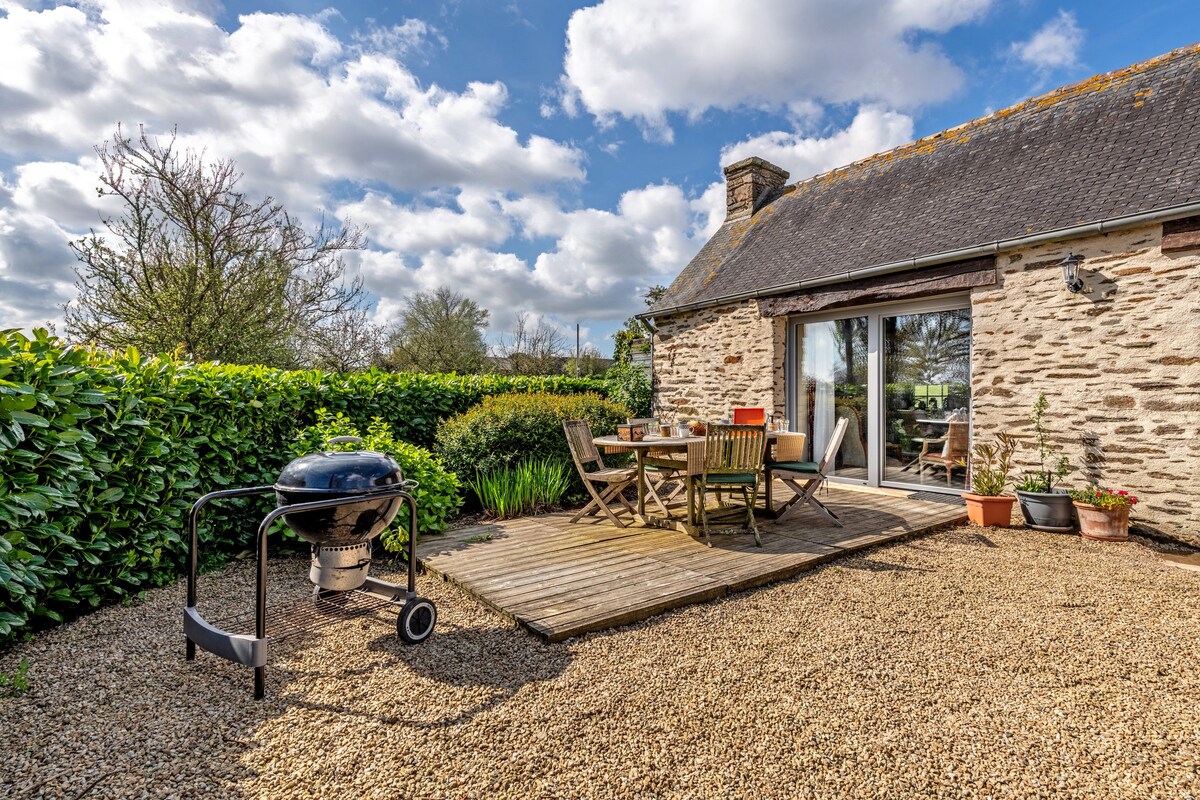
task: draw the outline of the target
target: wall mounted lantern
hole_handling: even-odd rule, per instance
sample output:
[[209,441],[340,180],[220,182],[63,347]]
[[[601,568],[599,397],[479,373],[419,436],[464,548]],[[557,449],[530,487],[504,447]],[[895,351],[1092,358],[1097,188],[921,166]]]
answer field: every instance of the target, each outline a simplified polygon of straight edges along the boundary
[[1083,290],[1084,284],[1078,275],[1080,265],[1084,260],[1084,258],[1069,251],[1068,255],[1061,260],[1060,265],[1062,269],[1064,281],[1068,290],[1073,293],[1078,293]]

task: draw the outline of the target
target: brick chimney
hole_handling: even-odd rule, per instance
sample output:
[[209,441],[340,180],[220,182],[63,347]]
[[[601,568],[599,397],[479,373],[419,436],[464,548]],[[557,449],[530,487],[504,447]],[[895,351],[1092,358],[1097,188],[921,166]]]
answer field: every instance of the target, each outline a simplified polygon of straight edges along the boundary
[[724,168],[727,192],[727,221],[750,216],[759,208],[768,194],[784,187],[789,176],[788,172],[761,158],[751,157],[732,164]]

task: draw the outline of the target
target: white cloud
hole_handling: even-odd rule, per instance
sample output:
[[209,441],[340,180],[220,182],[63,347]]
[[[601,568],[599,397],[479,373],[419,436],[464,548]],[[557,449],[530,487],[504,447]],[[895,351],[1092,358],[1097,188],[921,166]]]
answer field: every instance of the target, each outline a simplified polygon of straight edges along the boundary
[[1078,62],[1079,55],[1084,39],[1084,31],[1079,27],[1075,15],[1071,12],[1060,10],[1057,16],[1050,20],[1027,41],[1014,43],[1011,47],[1011,52],[1026,63],[1044,71],[1075,66]]
[[761,157],[789,171],[789,182],[798,182],[836,167],[841,166],[910,141],[913,134],[913,119],[907,115],[873,106],[864,106],[859,109],[849,126],[825,137],[804,135],[798,132],[774,131],[722,148],[721,163],[726,165],[751,156]]
[[[539,136],[525,136],[500,121],[508,102],[507,88],[499,82],[473,82],[457,91],[422,83],[402,60],[436,33],[415,23],[341,40],[324,27],[324,17],[250,13],[227,33],[196,6],[108,1],[35,11],[8,5],[0,23],[0,163],[12,164],[0,178],[0,327],[36,325],[60,317],[60,305],[74,296],[73,256],[66,244],[99,221],[102,207],[95,191],[100,168],[91,147],[110,136],[117,121],[165,135],[178,123],[180,148],[206,149],[210,157],[233,158],[244,173],[243,190],[275,196],[298,216],[315,218],[320,211],[368,225],[370,250],[350,254],[346,263],[378,301],[376,319],[393,318],[410,292],[448,284],[492,310],[492,336],[509,328],[520,309],[568,328],[577,320],[590,321],[594,333],[638,310],[646,287],[671,281],[724,218],[724,186],[716,181],[698,194],[666,181],[626,191],[612,209],[578,207],[578,185],[585,177],[582,152],[573,146]],[[743,154],[761,155],[791,170],[794,180],[887,147],[912,135],[909,116],[866,103],[846,130],[811,134],[824,112],[813,91],[740,96],[728,102],[778,103],[796,130],[764,134],[724,148],[723,163]],[[948,7],[936,22],[925,4],[897,0],[891,7],[894,29],[927,30],[970,16],[987,3]],[[932,75],[957,80],[957,73],[940,54],[895,40],[891,45],[910,67],[933,64]],[[679,105],[678,96],[657,112],[703,113],[704,99]],[[812,83],[803,70],[817,56],[803,55],[788,75]],[[838,92],[861,95],[851,74]],[[737,63],[749,63],[769,49],[760,47]],[[604,153],[621,159],[616,139]],[[720,60],[707,46],[694,49]]]
[[[563,210],[555,197],[535,194],[501,201],[498,206],[526,240],[554,239],[553,247],[537,255],[530,263],[518,256],[467,243],[423,254],[416,269],[407,269],[395,255],[369,254],[364,260],[364,277],[374,286],[387,286],[387,296],[396,297],[398,291],[428,290],[447,284],[474,298],[485,298],[494,320],[493,333],[509,329],[517,312],[524,310],[543,315],[563,326],[579,320],[602,321],[622,318],[641,306],[638,300],[649,286],[671,281],[706,239],[710,196],[689,199],[679,186],[660,183],[624,193],[615,212],[592,209]],[[384,319],[397,312],[401,303],[389,301],[379,312]]]
[[463,245],[500,245],[512,235],[513,224],[500,207],[501,194],[470,188],[460,191],[454,200],[460,211],[435,204],[441,198],[431,198],[432,203],[401,206],[385,195],[369,191],[361,200],[340,206],[335,213],[342,218],[350,218],[369,229],[372,241],[380,246],[404,253],[417,254],[450,249]]
[[[134,136],[139,123],[160,137],[179,126],[178,148],[204,149],[210,157],[233,158],[244,173],[244,190],[277,196],[294,214],[312,218],[331,207],[369,223],[373,253],[348,259],[385,306],[419,283],[403,264],[419,263],[426,254],[495,247],[509,237],[516,224],[499,209],[500,197],[583,180],[582,153],[572,146],[539,136],[522,136],[498,119],[509,98],[500,82],[473,82],[459,92],[421,83],[401,60],[438,35],[422,21],[362,32],[343,42],[323,25],[329,15],[246,14],[231,31],[222,30],[199,4],[101,0],[77,6],[36,9],[0,2],[0,153],[14,166],[0,180],[0,323],[25,327],[61,317],[60,305],[74,295],[73,257],[66,243],[99,222],[98,165],[91,148],[111,136],[118,121]],[[393,197],[410,194],[419,200],[401,203]]]
[[386,54],[398,59],[419,51],[432,39],[437,42],[440,47],[445,48],[448,44],[447,39],[434,28],[421,20],[409,18],[399,25],[372,28],[365,32],[356,32],[353,37],[356,43],[363,49]]
[[568,25],[568,50],[564,63],[562,107],[569,115],[584,107],[602,126],[618,115],[639,121],[649,136],[670,140],[669,112],[682,112],[693,118],[708,110],[742,107],[801,108],[812,101],[881,103],[896,109],[947,98],[963,82],[959,69],[926,37],[913,38],[920,32],[939,33],[984,15],[993,0],[744,0],[734,6],[718,0],[673,0],[651,4],[638,0],[605,0],[598,5],[574,12]]
[[[460,185],[530,187],[542,182],[582,178],[579,151],[536,135],[522,143],[514,130],[496,121],[508,95],[500,83],[471,83],[461,94],[422,84],[391,54],[344,45],[314,18],[258,13],[241,16],[238,28],[228,35],[202,14],[152,3],[135,5],[105,0],[91,17],[78,8],[62,7],[40,12],[13,8],[0,21],[0,95],[7,111],[0,120],[0,149],[10,153],[79,153],[109,136],[115,122],[142,123],[160,133],[175,125],[188,134],[183,143],[204,142],[211,152],[249,162],[259,159],[275,175],[304,170],[311,180],[382,180],[401,190]],[[395,28],[379,34],[379,47],[397,49]]]

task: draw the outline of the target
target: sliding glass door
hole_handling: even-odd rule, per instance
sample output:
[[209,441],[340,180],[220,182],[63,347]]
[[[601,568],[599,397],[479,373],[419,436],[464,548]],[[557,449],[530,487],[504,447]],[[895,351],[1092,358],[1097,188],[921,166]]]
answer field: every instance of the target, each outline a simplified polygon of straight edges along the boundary
[[849,418],[848,428],[831,470],[826,474],[866,481],[868,477],[866,445],[867,437],[868,357],[868,322],[866,317],[851,317],[802,325],[797,339],[800,366],[795,429],[807,433],[806,460],[819,461],[827,446],[839,418]]
[[966,468],[958,463],[966,459],[969,447],[970,363],[970,317],[967,308],[882,317],[884,385],[884,424],[883,481],[889,482],[943,485],[949,489],[963,490]]
[[965,297],[799,317],[792,326],[789,384],[792,428],[808,435],[806,459],[819,462],[838,419],[848,418],[849,426],[829,474],[832,478],[869,484],[963,491],[966,470],[957,463],[966,456],[970,441],[970,314]]

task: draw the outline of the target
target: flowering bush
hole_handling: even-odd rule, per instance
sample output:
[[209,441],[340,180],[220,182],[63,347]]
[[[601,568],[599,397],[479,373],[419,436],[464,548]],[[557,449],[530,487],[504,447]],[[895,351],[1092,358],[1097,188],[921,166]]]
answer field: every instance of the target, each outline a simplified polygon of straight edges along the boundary
[[1072,500],[1081,503],[1091,505],[1107,510],[1118,510],[1124,508],[1129,508],[1138,503],[1138,498],[1123,490],[1103,489],[1097,486],[1093,486],[1085,489],[1074,490],[1070,492]]

